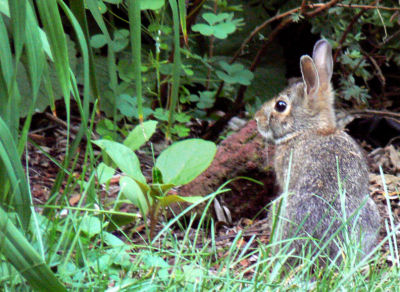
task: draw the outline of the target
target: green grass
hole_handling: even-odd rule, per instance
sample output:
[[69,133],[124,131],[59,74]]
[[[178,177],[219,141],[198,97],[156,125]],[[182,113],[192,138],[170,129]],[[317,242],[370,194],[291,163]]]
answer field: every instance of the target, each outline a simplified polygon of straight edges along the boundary
[[[37,249],[41,246],[42,255],[57,277],[69,291],[157,291],[161,290],[180,291],[255,291],[286,290],[343,291],[398,291],[400,284],[400,270],[398,265],[388,265],[384,259],[389,255],[394,259],[398,256],[394,248],[389,249],[389,254],[380,254],[381,245],[389,243],[393,248],[397,233],[389,231],[390,221],[386,224],[388,235],[368,258],[361,261],[356,260],[356,253],[348,252],[346,259],[339,265],[331,263],[326,266],[318,265],[318,258],[312,258],[305,250],[304,256],[300,258],[300,265],[295,267],[287,267],[284,263],[292,253],[286,249],[290,241],[283,245],[277,254],[271,254],[271,247],[280,243],[275,241],[267,245],[258,241],[257,236],[244,236],[242,231],[222,245],[218,241],[219,234],[214,229],[215,222],[207,220],[205,215],[200,218],[200,224],[194,229],[194,215],[183,227],[178,219],[181,215],[165,225],[150,244],[143,232],[143,237],[133,232],[133,228],[124,228],[117,231],[118,236],[107,230],[112,216],[123,214],[115,211],[103,211],[102,206],[94,208],[85,207],[83,197],[78,207],[58,206],[47,206],[57,210],[56,216],[51,219],[36,212],[30,229],[32,245]],[[29,290],[30,285],[26,281],[3,257],[0,263],[1,272],[0,285],[4,291],[19,290]],[[134,227],[141,226],[142,222],[135,213],[130,215],[135,218]],[[348,243],[347,250],[355,249],[357,244]],[[217,193],[211,195],[206,199],[212,199]],[[87,193],[87,189],[83,189],[83,196]],[[30,278],[31,284],[37,283]]]

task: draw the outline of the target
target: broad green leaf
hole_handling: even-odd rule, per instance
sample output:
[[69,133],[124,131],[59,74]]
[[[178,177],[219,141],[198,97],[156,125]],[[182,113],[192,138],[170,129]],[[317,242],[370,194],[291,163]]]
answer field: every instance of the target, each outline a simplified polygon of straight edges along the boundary
[[126,48],[129,43],[129,31],[125,29],[120,29],[122,30],[117,30],[114,34],[114,38],[111,44],[112,48],[115,52],[119,52]]
[[161,202],[162,207],[166,207],[173,203],[182,202],[190,203],[192,204],[197,203],[203,200],[204,198],[200,196],[195,196],[185,197],[177,195],[168,195],[164,197],[158,197],[160,204]]
[[107,43],[107,39],[105,35],[103,34],[94,34],[90,39],[90,46],[94,48],[100,48],[106,45]]
[[82,220],[80,224],[81,231],[89,238],[91,238],[96,235],[100,233],[102,229],[102,225],[100,219],[94,216],[85,216]]
[[201,16],[211,25],[213,25],[226,19],[229,18],[230,15],[227,13],[223,13],[217,14],[206,12],[208,13],[205,13]]
[[130,132],[125,140],[124,140],[123,144],[128,147],[133,151],[134,151],[138,149],[148,141],[154,133],[158,122],[157,121],[149,120],[138,125]]
[[155,267],[162,268],[169,268],[170,266],[163,258],[155,254],[151,254],[150,252],[143,252],[143,256],[142,260],[145,266],[149,268]]
[[209,36],[213,34],[214,33],[214,29],[209,25],[200,23],[201,24],[196,24],[192,26],[192,30],[195,31],[199,32],[203,35],[205,36]]
[[230,22],[225,22],[227,23],[223,23],[217,24],[214,28],[214,36],[220,39],[225,39],[229,34],[233,33],[236,29],[236,27],[234,23]]
[[149,10],[147,9],[153,10],[157,10],[161,8],[165,5],[165,0],[140,0],[140,9],[143,10]]
[[127,117],[133,117],[138,114],[137,113],[137,102],[136,98],[131,96],[127,94],[122,94],[117,97],[116,104],[116,106],[121,113],[122,114]]
[[139,181],[146,184],[146,180],[141,171],[140,167],[140,163],[135,153],[130,149],[124,145],[120,143],[108,140],[98,140],[92,142],[98,146],[107,153],[116,165],[126,174],[130,176],[134,179]]
[[126,198],[132,202],[135,206],[139,207],[140,210],[143,215],[147,214],[148,210],[148,204],[147,204],[145,196],[142,191],[139,185],[132,179],[129,177],[126,176],[122,177],[120,181],[120,185],[121,191]]
[[205,13],[201,16],[209,23],[207,24],[197,24],[192,27],[192,31],[199,31],[203,35],[207,36],[214,35],[216,38],[223,39],[227,38],[228,35],[233,33],[241,22],[241,20],[233,20],[233,14],[223,13],[219,14],[209,13]]
[[115,169],[106,165],[104,162],[100,163],[96,170],[99,183],[102,184],[108,182],[113,176],[115,172]]
[[124,247],[124,249],[129,249],[130,247],[130,246],[126,244],[126,243],[116,236],[111,233],[103,231],[102,238],[103,238],[105,243],[110,246],[115,248],[116,247]]
[[163,175],[164,183],[169,183],[177,185],[182,185],[187,184],[208,168],[212,161],[216,152],[216,145],[212,142],[200,139],[189,139],[184,141],[176,142],[162,152],[158,158],[157,158],[155,166],[160,169]]

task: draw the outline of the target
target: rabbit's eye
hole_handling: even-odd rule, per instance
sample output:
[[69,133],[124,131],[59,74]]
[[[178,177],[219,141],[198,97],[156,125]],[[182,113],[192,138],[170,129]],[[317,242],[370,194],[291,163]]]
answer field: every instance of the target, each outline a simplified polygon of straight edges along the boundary
[[281,100],[277,102],[276,102],[275,106],[275,110],[279,112],[281,112],[286,111],[284,110],[288,107],[287,106],[286,102],[285,102]]

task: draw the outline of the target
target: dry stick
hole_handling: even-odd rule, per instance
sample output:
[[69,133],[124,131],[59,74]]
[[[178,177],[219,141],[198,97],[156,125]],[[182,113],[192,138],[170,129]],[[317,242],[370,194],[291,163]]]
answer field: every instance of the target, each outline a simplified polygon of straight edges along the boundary
[[321,4],[308,4],[307,7],[310,8],[318,7],[318,6],[320,7],[311,12],[306,14],[307,17],[313,17],[319,13],[336,5],[342,5],[336,3],[340,1],[338,0],[333,0],[327,3]]
[[[256,55],[250,67],[250,71],[254,72],[254,71],[258,64],[261,57],[264,53],[267,48],[277,35],[285,26],[293,21],[290,15],[298,11],[303,10],[304,6],[301,6],[274,17],[266,21],[255,29],[246,40],[242,43],[241,47],[237,50],[232,59],[230,63],[233,63],[238,57],[241,53],[243,49],[252,38],[263,28],[270,23],[274,21],[279,19],[284,18],[278,26],[273,30],[264,44],[259,50]],[[215,138],[220,131],[234,115],[236,115],[243,106],[242,103],[247,86],[241,85],[238,91],[233,108],[230,112],[227,113],[213,124],[203,136],[204,139],[211,139]],[[329,8],[335,5],[339,0],[333,0],[329,2],[309,13],[303,13],[309,17],[313,17],[324,10]],[[220,94],[224,86],[224,82],[221,82],[219,87],[215,96],[217,98]],[[306,7],[310,7],[307,4]],[[303,1],[302,5],[305,3]]]
[[[351,4],[336,4],[336,6],[346,8],[351,8],[355,9],[358,8],[371,10],[369,9],[377,9],[389,11],[400,11],[400,7],[389,7],[381,6],[369,5]],[[320,7],[327,5],[322,3],[318,3],[316,4],[309,4],[307,5],[309,8]]]
[[400,118],[400,113],[391,112],[387,111],[371,110],[353,110],[348,112],[351,114],[356,115],[374,115],[385,116],[389,117]]
[[382,88],[384,88],[386,84],[386,79],[380,67],[377,63],[375,59],[372,56],[365,52],[366,55],[372,64],[376,71],[377,78],[378,78],[382,86]]

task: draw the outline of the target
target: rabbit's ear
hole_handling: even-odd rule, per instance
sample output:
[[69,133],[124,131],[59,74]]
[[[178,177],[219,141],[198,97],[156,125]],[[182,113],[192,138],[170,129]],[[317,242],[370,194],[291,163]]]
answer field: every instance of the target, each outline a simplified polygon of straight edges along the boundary
[[317,70],[312,59],[307,55],[305,55],[301,57],[300,62],[301,71],[305,87],[306,94],[311,97],[315,97],[315,96],[319,89],[319,78]]
[[313,51],[313,60],[318,72],[320,83],[322,88],[326,88],[330,83],[332,75],[333,69],[332,48],[328,41],[321,39],[315,45]]

